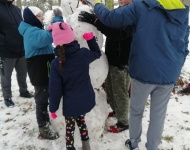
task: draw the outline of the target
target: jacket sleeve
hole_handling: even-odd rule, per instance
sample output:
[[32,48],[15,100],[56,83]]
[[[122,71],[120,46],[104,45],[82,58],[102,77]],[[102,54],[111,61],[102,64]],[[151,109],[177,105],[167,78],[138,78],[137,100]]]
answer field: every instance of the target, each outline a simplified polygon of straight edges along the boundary
[[58,22],[64,22],[63,17],[61,16],[55,15],[55,17],[53,17],[51,24]]
[[112,39],[110,40],[118,41],[127,39],[132,36],[133,32],[133,26],[128,26],[124,28],[120,29],[115,28],[111,28],[106,26],[102,23],[101,22],[98,18],[94,25],[100,32],[101,30],[101,34],[102,32],[106,37]]
[[84,57],[86,57],[89,63],[90,63],[99,58],[100,58],[101,54],[100,48],[99,47],[96,41],[95,37],[91,38],[93,39],[87,41],[87,43],[89,47],[90,51],[86,49],[84,55],[87,55]]
[[61,98],[63,94],[63,84],[62,79],[59,75],[57,71],[55,70],[55,66],[56,67],[54,63],[53,62],[55,61],[52,61],[51,69],[50,71],[49,86],[49,111],[52,112],[56,112],[58,110]]
[[188,46],[189,40],[189,36],[190,28],[189,25],[186,31],[185,40],[185,59],[186,57],[189,53]]
[[123,28],[129,25],[130,25],[134,24],[136,20],[135,17],[135,9],[136,11],[134,4],[135,1],[134,1],[129,4],[122,7],[117,8],[112,10],[108,10],[103,4],[96,4],[94,8],[94,11],[97,16],[103,24],[109,27],[119,28]]
[[42,48],[47,46],[48,45],[53,43],[53,40],[51,32],[47,30],[38,29],[33,31],[35,32],[32,34],[31,35],[30,39],[31,38],[32,45],[36,48]]

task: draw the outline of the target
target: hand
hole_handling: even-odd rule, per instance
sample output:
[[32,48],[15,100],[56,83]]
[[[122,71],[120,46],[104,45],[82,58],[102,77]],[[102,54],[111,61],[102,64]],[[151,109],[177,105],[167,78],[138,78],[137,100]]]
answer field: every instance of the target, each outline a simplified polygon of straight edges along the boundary
[[48,31],[52,31],[52,25],[48,25],[47,29]]
[[62,12],[59,8],[55,8],[54,10],[53,8],[54,15],[57,16],[61,16],[62,18]]
[[88,32],[83,34],[83,38],[88,41],[89,40],[90,40],[94,37],[93,32]]
[[95,25],[94,24],[97,18],[95,14],[91,14],[87,12],[83,11],[82,10],[78,17],[78,21],[90,23],[89,24]]
[[57,116],[55,112],[51,112],[50,115],[53,120],[57,118]]

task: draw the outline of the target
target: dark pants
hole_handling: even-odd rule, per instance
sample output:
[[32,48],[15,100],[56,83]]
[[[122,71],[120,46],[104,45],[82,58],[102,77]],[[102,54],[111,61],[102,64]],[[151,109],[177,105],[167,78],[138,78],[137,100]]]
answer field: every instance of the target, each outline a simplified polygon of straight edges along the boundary
[[87,141],[89,139],[87,126],[86,125],[85,118],[84,120],[85,115],[82,115],[76,118],[70,117],[65,117],[66,127],[66,144],[67,150],[73,150],[74,148],[74,136],[75,126],[75,122],[76,122],[80,132],[82,142],[83,141]]
[[35,95],[34,99],[35,97],[36,109],[36,114],[37,122],[39,126],[40,127],[41,127],[45,126],[48,121],[49,123],[49,116],[47,108],[48,106],[48,86],[34,86],[35,90]]
[[7,99],[12,97],[11,84],[11,79],[12,73],[14,69],[16,70],[16,74],[17,80],[19,87],[19,91],[20,93],[24,93],[27,92],[27,88],[26,79],[27,75],[26,60],[23,56],[22,58],[4,58],[4,62],[3,63],[4,69],[0,71],[1,73],[1,83],[2,91],[4,99]]

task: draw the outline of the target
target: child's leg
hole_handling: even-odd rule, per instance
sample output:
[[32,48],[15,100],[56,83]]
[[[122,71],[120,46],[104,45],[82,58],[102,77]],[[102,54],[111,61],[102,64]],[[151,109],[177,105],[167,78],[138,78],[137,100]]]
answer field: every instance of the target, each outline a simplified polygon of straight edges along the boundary
[[67,150],[75,150],[74,143],[74,138],[75,124],[75,118],[71,117],[65,117],[66,127],[66,146]]
[[78,125],[81,136],[82,144],[82,150],[91,150],[89,142],[88,130],[86,125],[85,118],[84,120],[85,115],[82,115],[76,118],[77,125]]
[[87,126],[86,125],[85,118],[84,120],[85,115],[82,115],[76,118],[77,125],[78,125],[81,136],[81,140],[83,141],[87,141],[89,139]]

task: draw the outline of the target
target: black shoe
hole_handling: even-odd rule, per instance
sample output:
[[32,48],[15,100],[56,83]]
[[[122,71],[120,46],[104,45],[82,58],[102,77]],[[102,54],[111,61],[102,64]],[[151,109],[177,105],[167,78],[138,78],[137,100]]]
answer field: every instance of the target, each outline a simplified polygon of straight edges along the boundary
[[51,125],[52,124],[48,123],[44,126],[43,127],[39,127],[39,133],[40,133],[38,137],[38,139],[42,140],[45,139],[50,140],[54,140],[58,138],[59,138],[59,134],[55,131],[54,130]]
[[125,146],[129,148],[129,150],[139,150],[139,148],[138,147],[134,148],[132,148],[132,145],[130,140],[129,139],[125,142]]
[[7,107],[14,107],[15,104],[14,103],[11,98],[7,98],[9,99],[4,99],[4,102]]
[[190,94],[190,88],[188,87],[186,88],[185,88],[179,91],[178,93],[181,94],[188,94],[186,95]]
[[107,132],[117,133],[121,132],[125,130],[129,129],[129,125],[127,123],[126,125],[122,123],[119,122],[114,125],[110,126],[109,126],[107,130],[109,131]]
[[34,95],[30,93],[28,91],[24,93],[20,93],[20,97],[29,98],[35,97],[34,96]]

